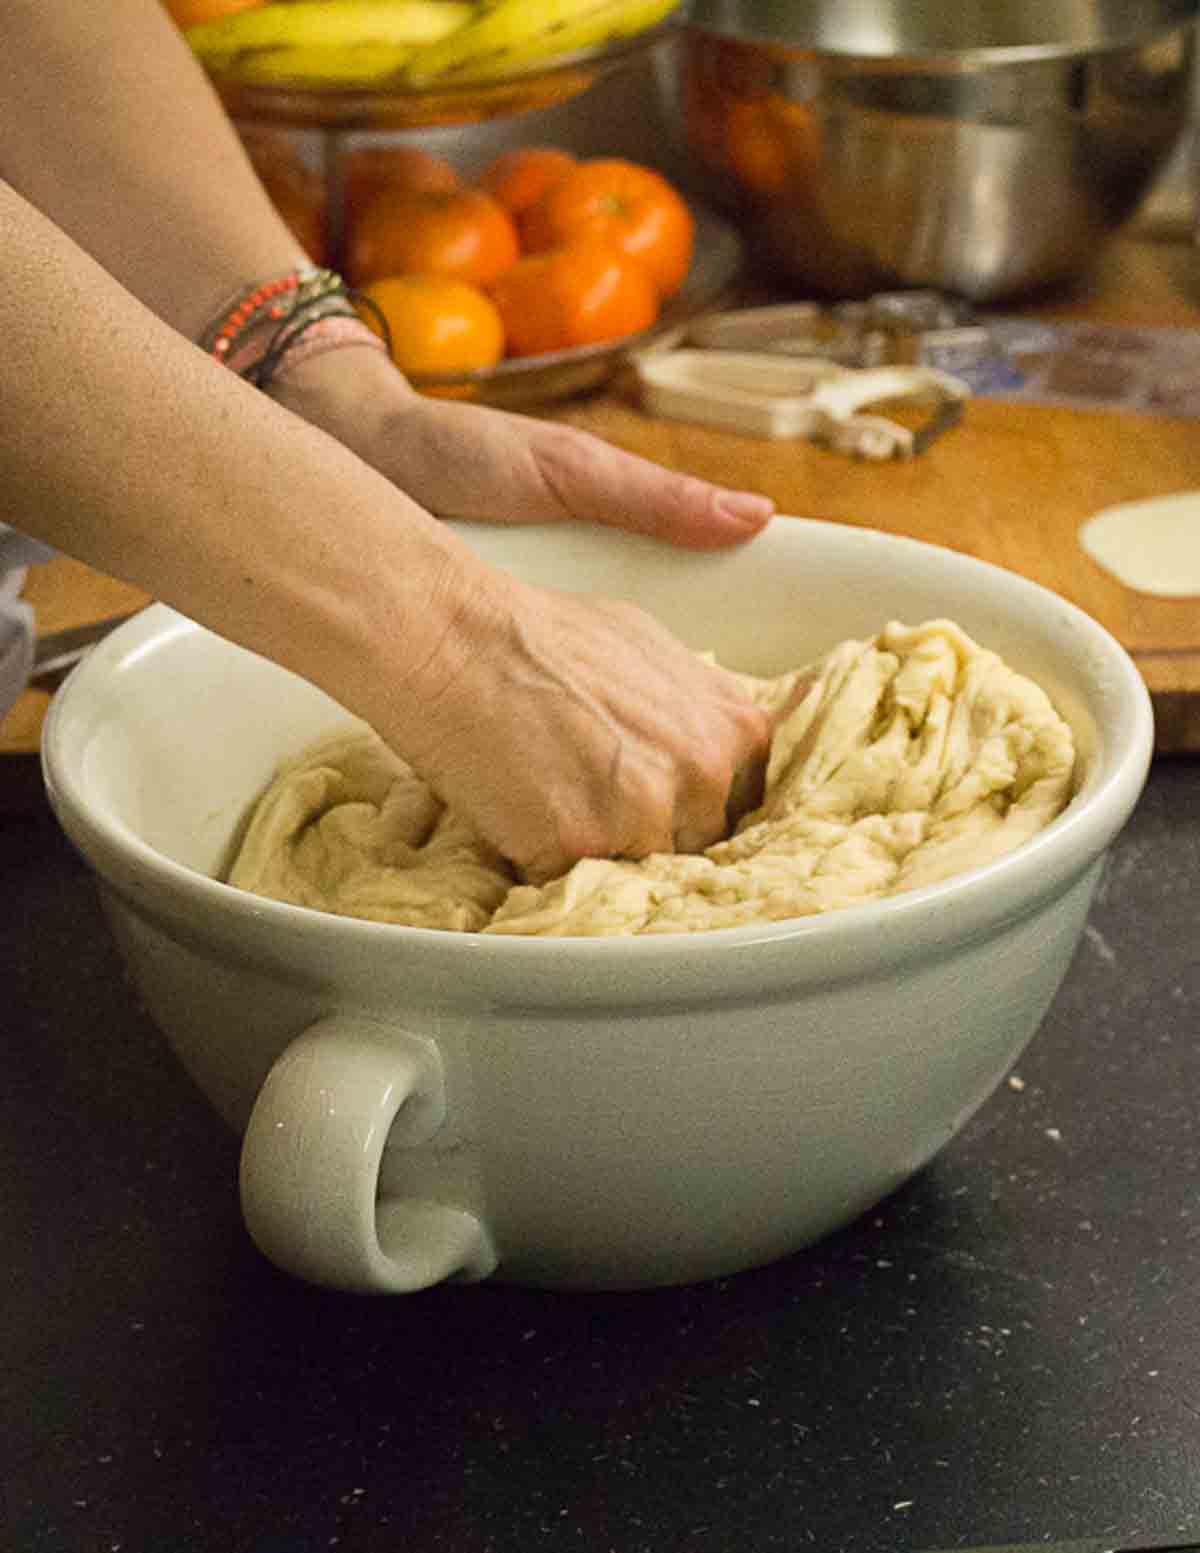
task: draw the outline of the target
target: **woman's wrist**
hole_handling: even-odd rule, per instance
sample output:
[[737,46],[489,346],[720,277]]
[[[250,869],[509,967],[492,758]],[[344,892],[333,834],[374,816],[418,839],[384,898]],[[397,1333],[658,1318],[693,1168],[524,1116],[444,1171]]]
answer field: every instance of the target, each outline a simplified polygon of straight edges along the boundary
[[448,527],[429,521],[406,524],[402,543],[359,568],[357,602],[348,645],[360,694],[353,709],[437,788],[439,754],[483,709],[477,700],[481,670],[504,655],[511,639],[521,591],[509,575],[488,565]]
[[364,345],[349,345],[296,359],[275,375],[265,391],[272,400],[338,440],[374,466],[378,449],[391,443],[397,411],[406,413],[419,404],[421,398],[383,352]]

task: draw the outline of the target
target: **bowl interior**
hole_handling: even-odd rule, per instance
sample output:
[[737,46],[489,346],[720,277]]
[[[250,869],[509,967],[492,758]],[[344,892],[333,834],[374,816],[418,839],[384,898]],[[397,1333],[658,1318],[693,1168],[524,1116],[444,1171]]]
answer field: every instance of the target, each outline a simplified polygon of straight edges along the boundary
[[[1022,578],[947,550],[865,529],[780,518],[759,539],[733,552],[687,554],[638,538],[585,525],[520,529],[458,524],[462,535],[490,560],[535,582],[624,596],[648,608],[684,640],[735,668],[766,675],[810,661],[844,638],[871,636],[892,619],[912,623],[947,616],[1044,686],[1075,731],[1082,758],[1081,800],[1123,783],[1129,803],[1143,780],[1152,737],[1148,697],[1134,666],[1108,633],[1068,603]],[[249,809],[278,764],[347,716],[329,697],[295,676],[156,604],[111,636],[73,674],[53,703],[43,745],[50,796],[78,842],[80,827],[117,849],[144,846],[193,871],[220,875]]]

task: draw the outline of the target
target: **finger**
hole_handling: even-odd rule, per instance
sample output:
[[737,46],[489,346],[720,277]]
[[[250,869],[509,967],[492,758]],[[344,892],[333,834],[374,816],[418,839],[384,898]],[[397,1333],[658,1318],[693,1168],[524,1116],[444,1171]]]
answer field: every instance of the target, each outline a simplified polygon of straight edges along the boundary
[[623,450],[583,430],[490,407],[426,399],[406,414],[406,433],[387,453],[385,470],[415,498],[443,517],[486,518],[500,523],[583,519],[637,532],[689,549],[713,550],[744,542],[764,528],[775,506],[761,494],[718,487]]
[[674,849],[674,823],[677,776],[673,763],[656,751],[653,759],[643,750],[636,761],[626,754],[614,771],[613,855],[624,859],[639,860],[657,853],[670,852]]
[[674,836],[674,850],[680,853],[699,854],[726,834],[726,795],[729,785],[725,782],[705,785],[690,792],[678,808]]
[[775,510],[771,499],[758,493],[727,489],[670,469],[574,429],[547,426],[532,446],[540,475],[566,513],[645,535],[685,548],[709,551],[744,542],[762,530]]
[[725,821],[727,833],[732,833],[743,818],[761,805],[764,796],[767,759],[765,751],[758,751],[739,765],[735,772],[725,801]]

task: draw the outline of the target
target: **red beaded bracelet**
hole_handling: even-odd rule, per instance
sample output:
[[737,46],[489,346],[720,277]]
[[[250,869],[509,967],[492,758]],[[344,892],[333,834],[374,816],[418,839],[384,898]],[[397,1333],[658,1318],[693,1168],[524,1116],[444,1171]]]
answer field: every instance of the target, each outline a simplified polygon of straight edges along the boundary
[[218,362],[227,362],[241,336],[266,321],[277,321],[285,317],[289,309],[280,299],[298,290],[307,271],[296,269],[238,292],[199,336],[199,345]]
[[[303,266],[239,292],[200,336],[199,343],[215,360],[229,364],[243,355],[243,347],[267,326],[284,323],[297,312],[329,299],[346,296],[346,288],[342,278],[334,271],[314,266]],[[243,363],[237,370],[245,371]]]
[[[339,318],[359,324],[354,297],[336,271],[306,266],[238,293],[201,335],[198,343],[209,355],[259,387],[266,387],[286,354],[321,321]],[[377,344],[390,354],[390,340],[385,321],[369,298],[360,299],[377,317],[383,337]],[[375,338],[364,324],[361,329],[375,342]],[[367,343],[359,336],[356,342],[346,337],[346,343]]]

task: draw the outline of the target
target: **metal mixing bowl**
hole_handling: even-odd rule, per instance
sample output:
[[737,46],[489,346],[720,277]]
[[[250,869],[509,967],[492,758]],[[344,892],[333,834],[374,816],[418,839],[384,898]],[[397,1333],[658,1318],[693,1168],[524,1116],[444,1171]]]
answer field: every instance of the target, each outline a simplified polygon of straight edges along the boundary
[[901,286],[935,287],[980,301],[1012,297],[1075,278],[1084,271],[1106,237],[1133,213],[1180,137],[1190,104],[1198,0],[838,0],[695,0],[667,78],[696,190],[732,213],[755,251],[804,291],[843,298]]

